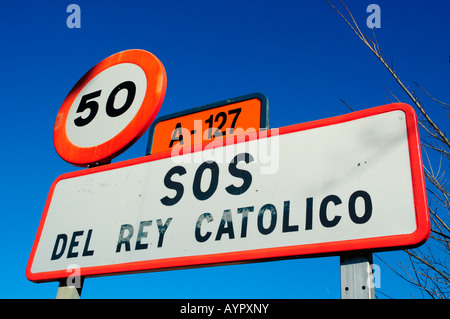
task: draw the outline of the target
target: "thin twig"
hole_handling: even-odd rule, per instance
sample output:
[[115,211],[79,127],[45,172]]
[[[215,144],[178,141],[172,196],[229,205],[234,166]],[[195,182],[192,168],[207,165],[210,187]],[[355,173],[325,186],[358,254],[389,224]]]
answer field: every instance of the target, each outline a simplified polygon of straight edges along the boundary
[[397,75],[395,71],[388,64],[384,58],[377,50],[377,47],[374,43],[374,47],[371,46],[366,37],[361,31],[353,16],[347,6],[340,0],[339,1],[345,9],[349,15],[353,23],[352,25],[343,15],[340,11],[327,0],[325,0],[341,17],[349,26],[352,30],[361,40],[375,55],[388,71],[404,91],[417,107],[435,132],[439,135],[441,140],[450,148],[450,142],[445,135],[439,128],[432,120],[425,110],[422,104],[409,90],[403,83]]
[[339,99],[342,103],[343,103],[353,112],[354,112],[353,108],[344,101],[345,100]]
[[429,97],[434,101],[444,106],[449,107],[450,107],[450,104],[445,103],[439,100],[438,100],[431,95],[425,90],[416,82],[412,82],[416,85]]

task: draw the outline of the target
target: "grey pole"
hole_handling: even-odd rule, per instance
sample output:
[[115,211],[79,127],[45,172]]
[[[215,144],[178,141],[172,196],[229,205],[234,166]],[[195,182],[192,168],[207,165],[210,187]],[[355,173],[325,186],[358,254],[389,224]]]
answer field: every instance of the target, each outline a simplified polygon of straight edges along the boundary
[[77,277],[79,278],[75,278],[75,284],[73,283],[69,284],[68,279],[66,280],[61,280],[57,291],[56,298],[57,299],[80,299],[81,295],[82,288],[84,281],[84,277]]
[[368,252],[362,253],[354,253],[344,254],[340,256],[341,286],[341,299],[374,299],[375,297],[374,279],[372,261],[372,253]]

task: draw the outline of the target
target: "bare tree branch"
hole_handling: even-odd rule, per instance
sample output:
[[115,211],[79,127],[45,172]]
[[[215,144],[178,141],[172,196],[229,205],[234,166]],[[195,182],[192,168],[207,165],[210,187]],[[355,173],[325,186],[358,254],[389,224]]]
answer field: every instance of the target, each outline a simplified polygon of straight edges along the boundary
[[439,128],[431,119],[420,102],[408,89],[403,83],[392,68],[389,65],[381,54],[378,48],[378,44],[368,40],[365,35],[361,31],[353,16],[347,6],[340,0],[339,1],[345,9],[353,23],[353,24],[349,22],[339,10],[328,1],[330,0],[325,0],[341,17],[349,26],[352,30],[358,37],[372,52],[379,60],[384,66],[404,91],[417,107],[430,125],[433,129],[440,137],[445,144],[450,148],[450,142],[445,135]]
[[344,101],[345,100],[339,99],[342,103],[343,103],[353,112],[354,112],[353,108]]
[[[372,27],[372,39],[364,34],[359,27],[351,12],[342,0],[338,0],[343,8],[342,12],[335,7],[329,0],[325,0],[338,14],[356,35],[380,61],[401,88],[420,111],[420,117],[418,123],[425,133],[421,138],[422,148],[426,161],[423,166],[425,176],[427,180],[427,186],[429,213],[431,225],[431,234],[427,244],[418,249],[406,250],[410,263],[410,267],[400,263],[399,267],[404,271],[404,276],[380,258],[390,268],[403,279],[419,288],[423,296],[427,296],[431,298],[450,298],[450,292],[450,238],[450,229],[449,225],[450,211],[450,193],[448,187],[447,177],[448,163],[442,162],[450,159],[449,142],[444,131],[432,120],[424,106],[423,102],[419,96],[402,82],[394,70],[393,63],[389,64],[381,49],[380,45]],[[414,81],[417,87],[429,98],[448,111],[450,105],[435,98]],[[427,151],[433,151],[433,155],[438,154],[438,159],[434,156],[432,161]],[[396,95],[386,88],[390,95],[399,101]],[[348,107],[353,110],[348,104],[341,100]],[[450,121],[449,113],[446,118]]]

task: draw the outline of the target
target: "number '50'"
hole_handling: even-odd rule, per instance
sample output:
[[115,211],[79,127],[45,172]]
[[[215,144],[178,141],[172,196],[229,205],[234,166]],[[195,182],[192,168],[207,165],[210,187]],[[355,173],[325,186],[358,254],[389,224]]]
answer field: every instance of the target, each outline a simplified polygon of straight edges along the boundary
[[[114,88],[109,95],[106,104],[106,112],[109,117],[116,117],[121,115],[127,111],[132,104],[134,100],[136,92],[136,85],[131,81],[126,81],[121,83]],[[74,121],[75,125],[79,127],[84,126],[88,124],[94,119],[98,112],[99,108],[99,104],[94,99],[100,96],[102,91],[98,89],[98,91],[83,95],[77,108],[76,113],[81,113],[86,110],[90,110],[88,116],[84,118],[81,116],[77,117]],[[125,103],[119,107],[114,107],[115,98],[119,91],[124,89],[128,90],[127,91],[127,95]]]

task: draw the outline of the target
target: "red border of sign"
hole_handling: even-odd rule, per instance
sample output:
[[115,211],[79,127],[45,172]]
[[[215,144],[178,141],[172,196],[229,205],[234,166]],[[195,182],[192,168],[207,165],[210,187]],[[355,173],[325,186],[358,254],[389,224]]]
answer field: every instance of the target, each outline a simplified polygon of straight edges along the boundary
[[[100,62],[85,74],[75,85],[69,93],[63,103],[59,111],[55,122],[53,139],[56,151],[63,159],[72,164],[78,166],[86,166],[96,163],[107,163],[112,159],[124,151],[143,135],[143,134],[149,127],[159,111],[164,99],[167,83],[167,76],[163,65],[158,58],[148,51],[135,49],[119,52],[110,56]],[[111,139],[97,146],[83,148],[73,144],[68,137],[65,124],[71,107],[75,99],[82,89],[97,75],[108,68],[121,63],[132,63],[141,67],[145,73],[147,81],[147,89],[145,97],[139,110],[132,120],[121,132]]]
[[[192,268],[200,266],[252,262],[256,261],[294,258],[310,256],[337,255],[350,251],[368,250],[372,251],[389,250],[414,247],[421,245],[427,240],[430,234],[430,225],[425,185],[416,115],[412,107],[403,103],[395,103],[331,118],[284,127],[279,129],[279,135],[337,124],[396,110],[402,110],[406,116],[407,131],[416,219],[417,228],[412,234],[385,236],[372,238],[351,240],[263,249],[248,250],[244,251],[163,259],[81,268],[80,276],[95,276],[186,268]],[[51,187],[26,270],[27,279],[35,282],[50,281],[65,278],[71,275],[71,271],[64,270],[38,273],[32,273],[31,268],[42,231],[54,189],[57,183],[63,179],[119,168],[170,157],[170,151],[166,152],[94,168],[87,170],[74,172],[62,175],[55,180]],[[263,138],[277,132],[270,129],[260,136],[251,137],[250,139]],[[192,152],[197,151],[192,145]],[[237,137],[229,137],[235,141]],[[206,143],[202,148],[206,147]]]

